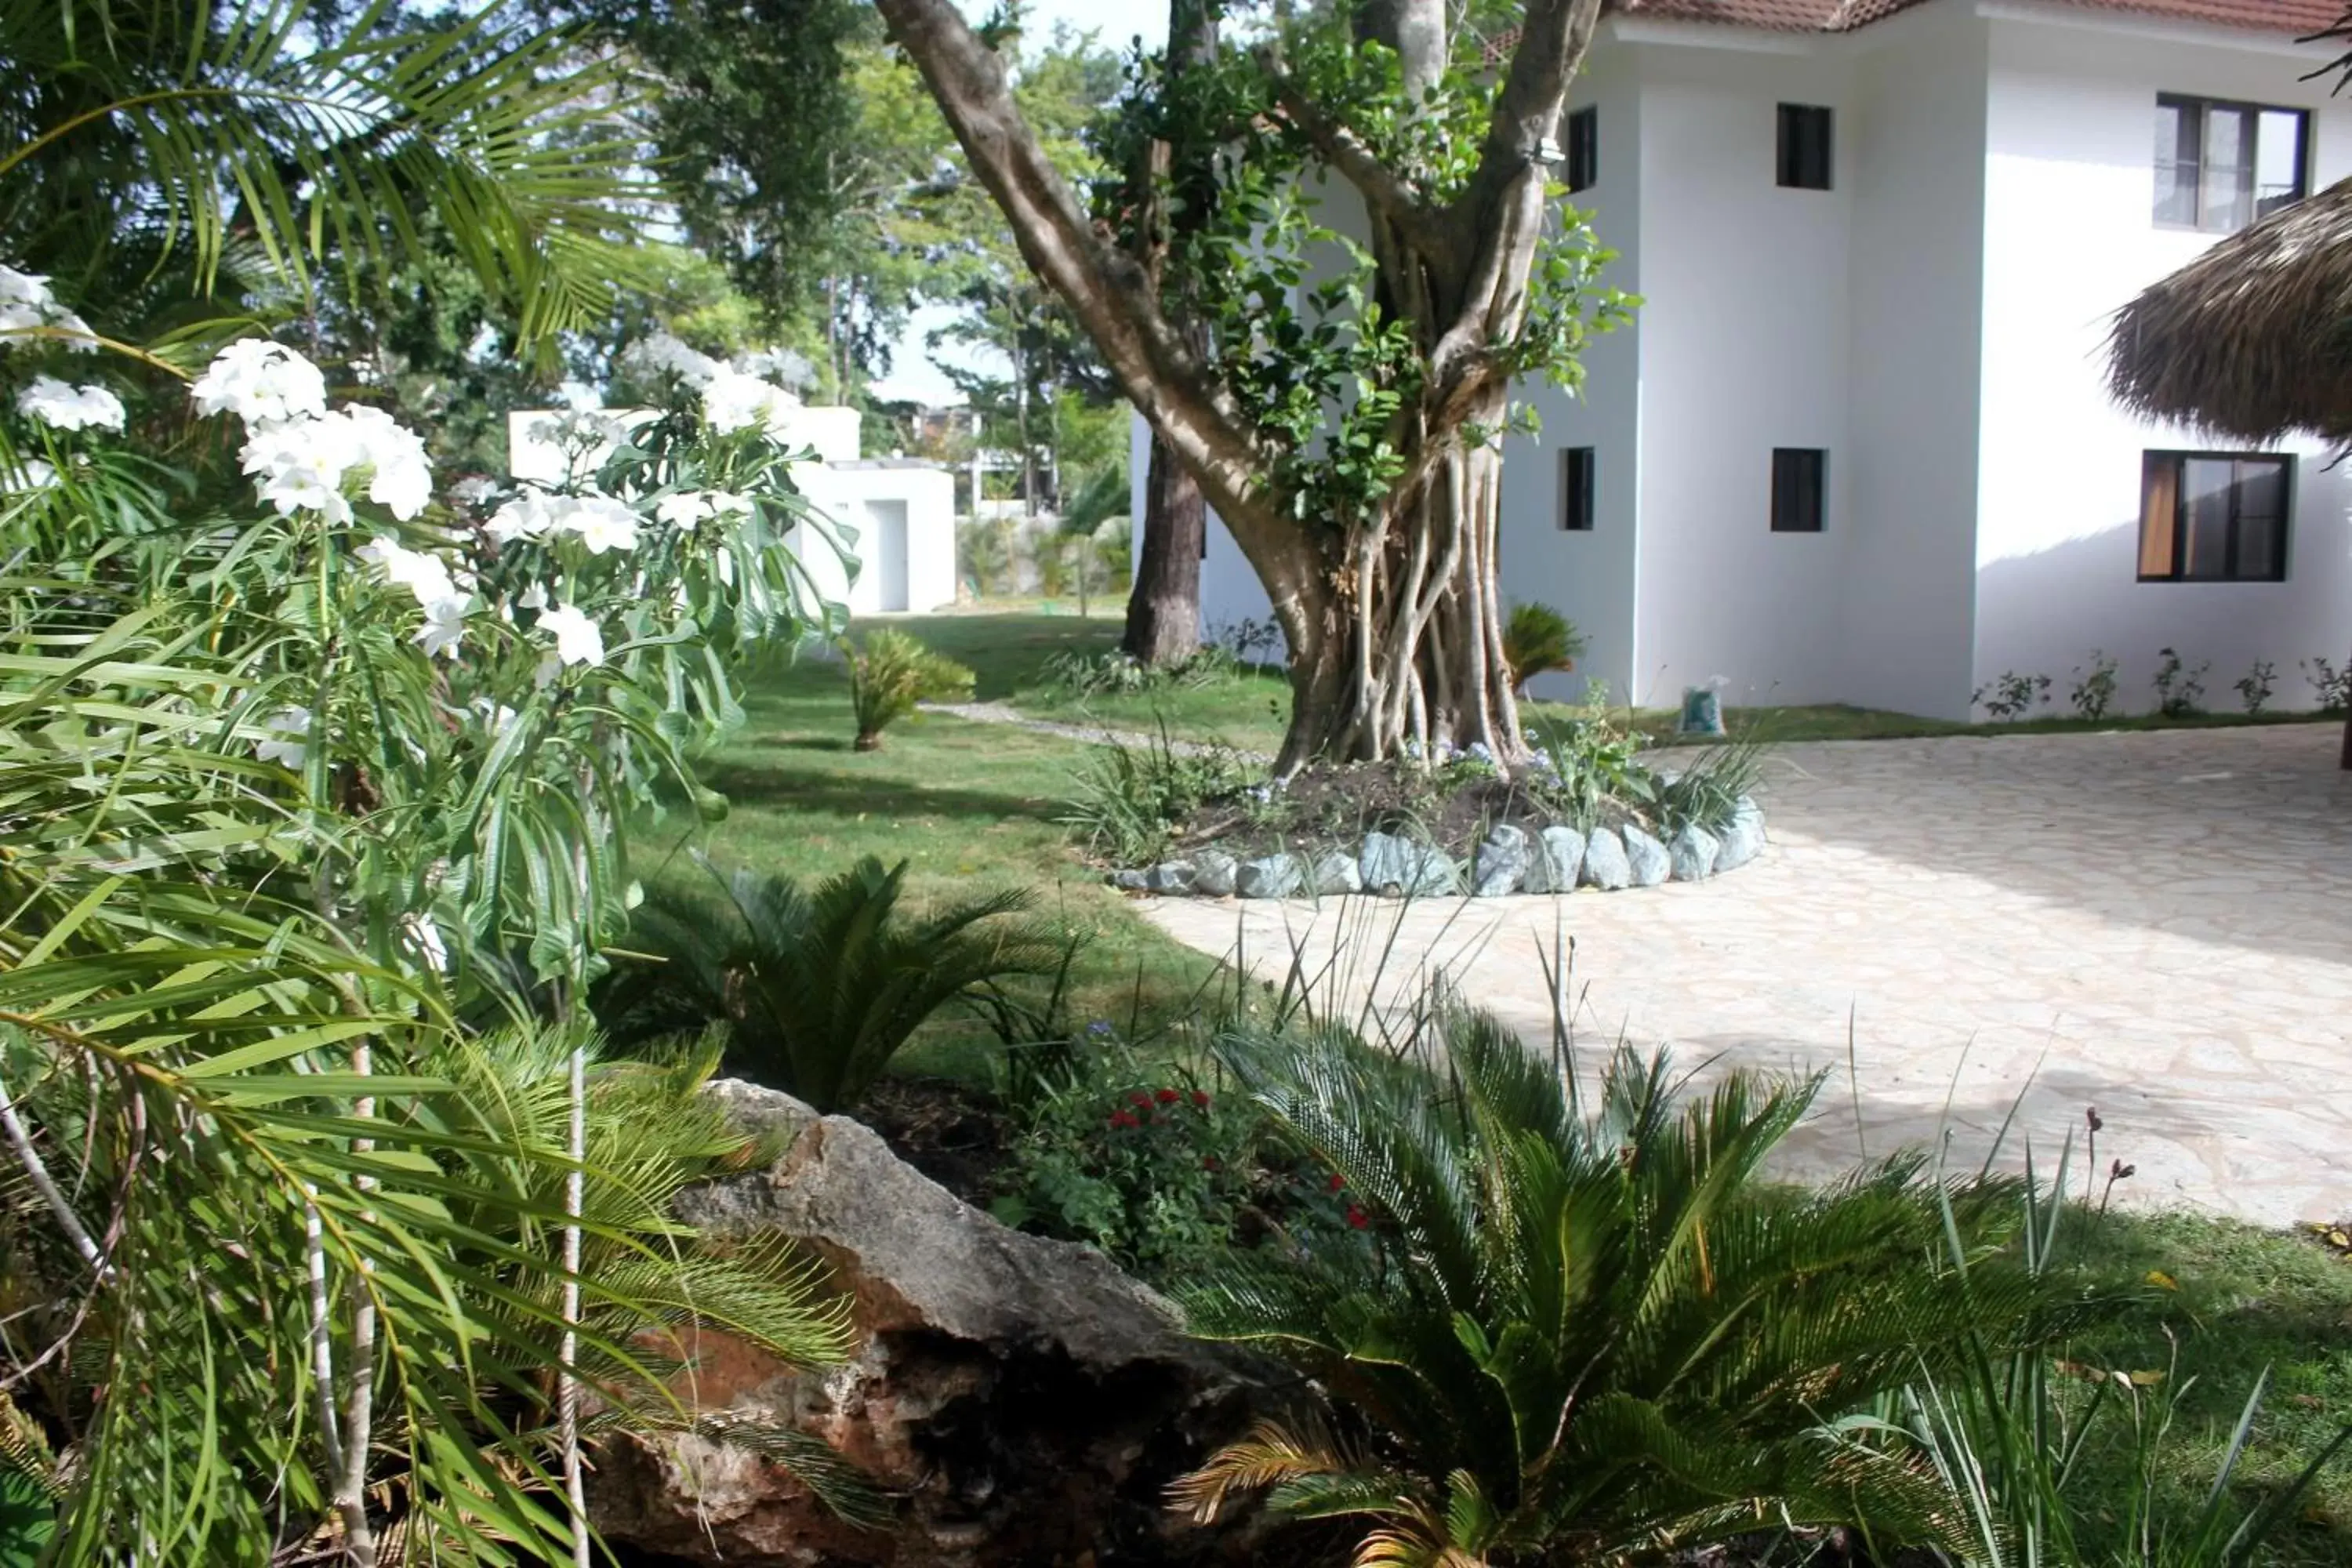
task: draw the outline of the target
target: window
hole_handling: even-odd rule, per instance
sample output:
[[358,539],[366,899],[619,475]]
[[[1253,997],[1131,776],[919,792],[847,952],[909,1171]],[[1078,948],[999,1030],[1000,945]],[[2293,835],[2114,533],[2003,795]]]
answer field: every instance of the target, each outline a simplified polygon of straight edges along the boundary
[[1826,451],[1820,449],[1776,448],[1772,454],[1771,531],[1821,533],[1824,529]]
[[1832,109],[1825,107],[1782,103],[1778,109],[1778,137],[1777,182],[1780,187],[1822,190],[1832,189]]
[[1566,531],[1591,531],[1594,527],[1595,510],[1594,500],[1595,449],[1588,446],[1561,449],[1561,471],[1562,502],[1559,527]]
[[2162,226],[2228,234],[2307,195],[2308,115],[2306,111],[2161,95],[2157,101],[2154,221]]
[[2286,574],[2286,538],[2293,458],[2275,455],[2151,451],[2145,454],[2138,577],[2142,582],[2283,581]]
[[1572,111],[1567,118],[1567,136],[1566,179],[1570,193],[1583,192],[1597,183],[1597,108],[1587,107]]

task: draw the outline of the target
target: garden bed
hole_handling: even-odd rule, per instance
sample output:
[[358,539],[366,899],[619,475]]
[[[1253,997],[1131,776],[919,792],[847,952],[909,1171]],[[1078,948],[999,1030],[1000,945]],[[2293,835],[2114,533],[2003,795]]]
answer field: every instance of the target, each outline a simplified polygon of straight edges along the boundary
[[1552,735],[1532,763],[1506,776],[1483,752],[1310,770],[1286,781],[1266,780],[1229,756],[1160,747],[1104,748],[1073,820],[1093,829],[1094,847],[1115,887],[1140,893],[1245,898],[1558,894],[1586,888],[1607,891],[1704,879],[1747,865],[1765,846],[1764,819],[1751,795],[1753,751],[1720,748],[1682,772],[1654,770],[1635,759],[1632,736],[1589,719]]

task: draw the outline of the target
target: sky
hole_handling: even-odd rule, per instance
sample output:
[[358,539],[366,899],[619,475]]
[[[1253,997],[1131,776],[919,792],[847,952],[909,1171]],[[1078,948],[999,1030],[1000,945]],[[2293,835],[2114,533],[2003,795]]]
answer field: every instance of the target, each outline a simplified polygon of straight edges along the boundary
[[[1097,31],[1105,46],[1123,51],[1139,32],[1149,48],[1164,43],[1167,16],[1166,0],[1031,0],[1032,26],[1048,35],[1058,21],[1077,29]],[[875,384],[876,395],[887,398],[907,398],[928,404],[950,404],[962,401],[946,377],[932,363],[924,346],[924,337],[953,316],[952,310],[935,309],[916,312],[892,351],[893,373]],[[958,0],[962,11],[976,23],[992,8],[993,0]],[[967,351],[946,351],[956,355],[959,363],[977,366],[986,360]]]

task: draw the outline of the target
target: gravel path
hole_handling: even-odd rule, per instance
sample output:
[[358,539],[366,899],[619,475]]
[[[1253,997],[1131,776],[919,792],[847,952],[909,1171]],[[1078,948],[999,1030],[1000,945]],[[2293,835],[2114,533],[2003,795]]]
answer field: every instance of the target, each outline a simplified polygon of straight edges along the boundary
[[1538,1041],[1549,1040],[1550,1001],[1537,954],[1559,924],[1575,942],[1572,993],[1581,1039],[1673,1046],[1686,1068],[1736,1063],[1832,1075],[1814,1118],[1790,1142],[1790,1169],[1812,1174],[1951,1132],[1957,1160],[1980,1160],[2013,1104],[2021,1108],[2006,1149],[2016,1162],[2028,1134],[2045,1173],[2071,1130],[2080,1182],[2085,1107],[2101,1111],[2100,1178],[2112,1157],[2137,1167],[2116,1201],[2192,1205],[2273,1224],[2352,1215],[2352,778],[2336,768],[2338,729],[2317,724],[2200,731],[1788,744],[1771,748],[1763,795],[1772,842],[1759,860],[1722,879],[1611,895],[1464,902],[1146,900],[1150,919],[1201,951],[1229,955],[1240,941],[1254,973],[1279,981],[1296,941],[1361,994],[1393,933],[1382,990],[1430,969],[1451,971],[1466,994]]

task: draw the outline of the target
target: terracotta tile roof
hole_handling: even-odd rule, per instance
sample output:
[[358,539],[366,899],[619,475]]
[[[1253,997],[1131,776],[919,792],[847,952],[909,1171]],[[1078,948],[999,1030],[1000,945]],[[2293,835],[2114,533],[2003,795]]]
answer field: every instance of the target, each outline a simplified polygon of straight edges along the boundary
[[[1706,21],[1786,32],[1843,32],[1854,30],[1927,0],[1610,0],[1610,8],[1616,13],[1679,20]],[[2064,0],[2082,8],[2238,27],[2302,37],[2332,26],[2346,16],[2352,0]],[[1517,42],[1518,29],[1511,28],[1482,42],[1486,58],[1494,64],[1506,63]]]

